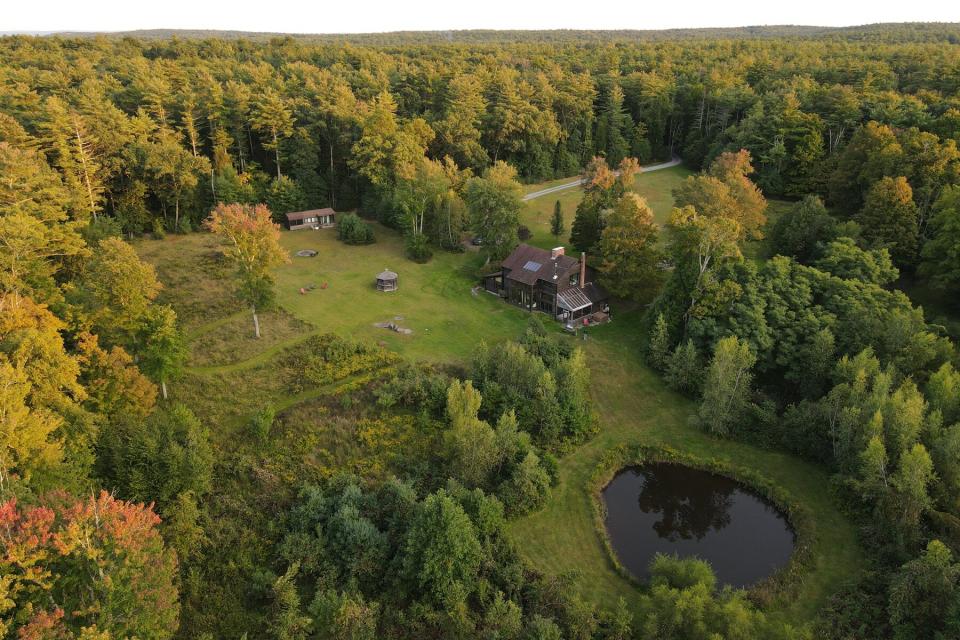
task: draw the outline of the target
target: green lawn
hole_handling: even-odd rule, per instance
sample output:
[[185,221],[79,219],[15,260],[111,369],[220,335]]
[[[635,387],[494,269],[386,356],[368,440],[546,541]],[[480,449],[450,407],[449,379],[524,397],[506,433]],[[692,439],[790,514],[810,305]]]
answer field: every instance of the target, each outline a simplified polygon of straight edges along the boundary
[[202,339],[193,341],[188,365],[192,368],[219,367],[254,357],[275,345],[287,343],[312,330],[312,327],[295,318],[281,309],[277,309],[258,314],[261,326],[261,337],[260,341],[249,339],[236,339],[252,336],[254,328],[250,311],[244,310],[205,325],[200,328]]
[[[208,233],[137,242],[138,252],[155,265],[166,288],[163,295],[185,320],[195,357],[186,378],[171,386],[175,397],[190,403],[211,426],[219,448],[230,452],[250,414],[267,401],[286,411],[288,431],[321,441],[335,461],[343,452],[332,451],[345,436],[328,437],[317,431],[315,408],[334,387],[298,395],[276,383],[283,350],[316,333],[330,332],[379,342],[408,358],[463,364],[480,340],[494,341],[517,337],[529,316],[482,291],[470,291],[476,283],[469,274],[470,255],[438,252],[431,262],[420,266],[404,258],[402,240],[396,233],[377,225],[377,243],[366,246],[348,246],[337,241],[333,230],[284,232],[280,241],[292,253],[307,248],[318,251],[316,258],[294,258],[276,271],[278,312],[263,314],[263,340],[252,339],[248,315],[230,298],[231,276],[215,256],[215,241]],[[666,389],[658,377],[640,362],[637,313],[618,313],[614,323],[594,331],[584,345],[592,372],[594,400],[601,420],[597,436],[560,460],[560,482],[543,511],[513,523],[509,531],[533,566],[548,572],[575,571],[578,590],[592,602],[612,607],[620,595],[635,603],[640,591],[614,571],[595,529],[587,481],[604,451],[621,444],[666,444],[687,452],[724,458],[767,475],[810,509],[816,521],[815,567],[806,577],[797,598],[774,606],[774,613],[794,622],[809,620],[830,593],[859,570],[860,554],[853,528],[830,497],[826,472],[786,455],[709,437],[689,423],[692,403]],[[639,176],[638,186],[662,221],[673,203],[669,191],[690,172],[680,167]],[[399,272],[399,291],[388,293],[375,291],[375,275],[386,267]],[[531,221],[541,209],[543,230],[556,197],[533,201],[524,214]],[[569,224],[581,192],[573,190],[560,194]],[[391,320],[414,331],[410,337],[374,327],[374,322]],[[297,449],[288,466],[310,459],[310,451]],[[318,286],[304,295],[298,292],[312,283]],[[349,433],[353,427],[345,424],[338,432]]]
[[[186,329],[194,354],[190,363],[196,370],[220,369],[248,359],[265,360],[264,355],[315,332],[333,332],[352,337],[377,341],[408,357],[436,361],[463,361],[481,340],[501,340],[517,335],[525,324],[525,314],[483,291],[471,292],[476,282],[467,271],[467,255],[438,251],[430,262],[421,266],[403,257],[403,241],[395,231],[376,225],[377,243],[365,246],[349,246],[338,241],[334,230],[282,232],[281,243],[291,254],[291,262],[276,270],[276,298],[281,311],[261,313],[262,341],[253,341],[251,316],[232,298],[232,278],[216,259],[216,239],[206,233],[138,241],[136,247],[142,258],[155,265],[164,287],[161,300],[174,306]],[[386,293],[375,290],[375,275],[387,267],[399,273],[399,291]],[[414,330],[409,336],[372,326],[386,320]],[[307,248],[319,251],[314,258],[295,257],[296,251]],[[312,284],[317,288],[302,295],[299,290]]]
[[[470,290],[478,283],[465,272],[465,255],[438,251],[428,264],[417,264],[404,257],[402,239],[393,231],[377,226],[377,243],[364,246],[350,246],[337,241],[335,230],[284,232],[281,243],[293,254],[299,249],[314,249],[320,254],[313,258],[291,258],[291,263],[277,270],[277,300],[286,311],[322,331],[386,343],[389,348],[409,357],[434,361],[463,361],[481,340],[496,341],[517,335],[525,321],[524,314],[482,290],[475,293]],[[375,290],[375,276],[387,267],[399,274],[399,290],[386,293]],[[392,321],[414,331],[410,336],[372,326],[377,322]],[[299,294],[300,288],[314,283],[318,288],[305,294]]]
[[191,338],[197,331],[203,331],[212,321],[220,320],[240,310],[232,294],[231,275],[219,249],[219,240],[210,233],[197,233],[186,235],[171,235],[160,241],[147,239],[140,240],[135,243],[135,248],[142,259],[155,266],[158,278],[163,286],[157,301],[174,306],[178,316],[178,321]]
[[[574,188],[543,196],[526,202],[521,217],[521,223],[530,229],[533,235],[528,243],[544,248],[568,244],[569,231],[575,216],[576,208],[582,197],[583,192],[581,188]],[[665,223],[673,206],[672,189],[694,172],[682,166],[668,168],[638,175],[635,179],[634,187],[637,193],[645,198],[653,210],[656,222],[661,225]],[[550,223],[555,203],[560,200],[566,228],[566,233],[557,240],[550,233]],[[525,189],[526,193],[575,180],[576,176],[570,178],[534,185],[528,185]]]

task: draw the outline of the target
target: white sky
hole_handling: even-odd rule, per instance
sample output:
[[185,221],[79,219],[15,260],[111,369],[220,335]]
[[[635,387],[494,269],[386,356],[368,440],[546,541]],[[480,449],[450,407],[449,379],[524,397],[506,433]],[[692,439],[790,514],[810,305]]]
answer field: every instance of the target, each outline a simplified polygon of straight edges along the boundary
[[301,33],[348,33],[408,30],[485,29],[657,29],[681,27],[712,27],[784,24],[843,26],[882,22],[932,21],[960,22],[960,3],[956,0],[737,0],[673,0],[649,2],[638,0],[440,0],[176,0],[3,0],[0,5],[0,32],[25,31],[111,31],[158,28],[209,29]]

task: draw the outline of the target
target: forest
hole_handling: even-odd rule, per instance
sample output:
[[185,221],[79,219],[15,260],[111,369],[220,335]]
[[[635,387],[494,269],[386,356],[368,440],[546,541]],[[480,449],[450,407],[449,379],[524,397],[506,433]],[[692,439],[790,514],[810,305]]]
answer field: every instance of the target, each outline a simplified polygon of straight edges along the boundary
[[[960,637],[960,119],[960,26],[913,24],[856,28],[625,32],[470,32],[317,38],[155,34],[0,37],[0,638],[259,638],[712,639],[720,638],[945,639]],[[721,587],[707,562],[658,555],[648,582],[596,599],[577,572],[552,573],[531,559],[530,521],[585,484],[571,482],[588,447],[640,444],[645,435],[622,422],[618,402],[627,396],[644,411],[667,405],[679,413],[669,446],[711,449],[745,467],[769,454],[824,474],[819,492],[854,533],[857,558],[828,589],[811,577],[826,570],[817,539],[785,575],[748,591]],[[357,266],[375,275],[389,258],[442,305],[428,311],[484,310],[438,348],[406,347],[396,337],[373,340],[348,324],[363,302],[346,303],[309,323],[307,289],[291,255],[297,232],[280,232],[286,213],[321,207],[339,212],[333,275]],[[550,319],[471,298],[471,286],[534,232],[525,196],[536,184],[583,176],[574,211],[551,205],[550,242],[585,252],[622,315],[582,344],[561,333]],[[688,169],[664,195],[673,205],[663,218],[636,189],[645,165],[677,158]],[[610,372],[614,364],[636,374],[650,395],[630,394]],[[791,599],[810,604],[811,615],[784,614]],[[834,521],[807,504],[812,523]]]

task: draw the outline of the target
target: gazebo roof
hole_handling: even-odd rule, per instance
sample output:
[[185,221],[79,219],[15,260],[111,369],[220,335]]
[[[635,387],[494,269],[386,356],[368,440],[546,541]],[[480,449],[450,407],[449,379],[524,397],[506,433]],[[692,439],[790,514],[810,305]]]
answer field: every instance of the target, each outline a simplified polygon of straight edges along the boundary
[[392,271],[388,270],[384,270],[384,271],[377,275],[377,280],[395,280],[398,278],[398,274]]

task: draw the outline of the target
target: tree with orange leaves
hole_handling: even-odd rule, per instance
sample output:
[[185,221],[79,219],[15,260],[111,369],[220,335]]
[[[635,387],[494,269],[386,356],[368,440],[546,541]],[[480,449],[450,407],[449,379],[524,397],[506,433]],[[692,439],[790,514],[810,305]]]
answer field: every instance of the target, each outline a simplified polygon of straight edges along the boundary
[[636,157],[625,157],[619,163],[617,169],[617,179],[621,187],[624,192],[632,190],[635,177],[642,173],[643,169]]
[[717,157],[703,175],[691,176],[672,192],[677,207],[693,206],[700,215],[710,218],[728,218],[738,223],[744,237],[760,239],[763,235],[761,230],[765,224],[767,203],[761,192],[748,176],[754,171],[748,151],[742,150],[736,153],[726,152]]
[[763,237],[761,230],[766,222],[767,202],[758,188],[748,177],[753,171],[749,153],[742,149],[736,153],[728,152],[720,153],[704,174],[687,178],[680,186],[673,190],[673,198],[677,207],[693,206],[700,215],[710,218],[728,218],[737,222],[744,237],[758,239]]
[[211,213],[203,226],[224,240],[223,254],[236,266],[238,283],[237,294],[240,300],[250,306],[253,315],[255,338],[261,338],[257,310],[273,301],[273,280],[271,269],[290,260],[288,254],[279,244],[280,228],[273,222],[270,210],[264,205],[224,204],[220,203]]
[[149,416],[155,407],[157,392],[156,387],[137,367],[132,356],[118,345],[108,349],[101,347],[97,336],[88,332],[81,332],[77,337],[78,360],[81,367],[80,379],[87,393],[86,406],[95,413],[110,418],[121,416],[142,420]]
[[177,568],[176,553],[166,548],[157,528],[160,520],[150,506],[120,501],[103,491],[99,496],[77,500],[64,493],[49,495],[41,506],[20,506],[15,498],[0,504],[0,602],[0,637],[15,637],[25,640],[58,639],[85,640],[132,637],[165,639],[172,636],[179,624],[178,592],[175,583]]
[[583,176],[584,196],[577,208],[575,218],[571,227],[570,241],[577,250],[594,253],[600,250],[600,240],[606,221],[607,214],[614,209],[625,193],[632,190],[634,179],[643,169],[635,158],[623,158],[614,172],[603,157],[598,156],[593,158],[587,166]]
[[617,178],[616,174],[612,171],[603,157],[595,155],[587,165],[583,174],[584,186],[584,190],[588,192],[596,190],[609,190],[615,183]]
[[754,173],[751,154],[742,148],[739,152],[724,152],[711,163],[708,172],[712,176],[722,181],[728,188],[731,196],[737,207],[739,214],[738,222],[746,229],[760,230],[766,223],[765,212],[767,208],[767,202],[757,186],[747,177]]

